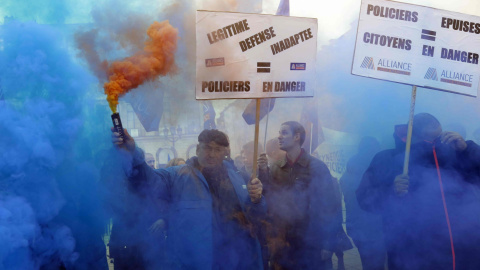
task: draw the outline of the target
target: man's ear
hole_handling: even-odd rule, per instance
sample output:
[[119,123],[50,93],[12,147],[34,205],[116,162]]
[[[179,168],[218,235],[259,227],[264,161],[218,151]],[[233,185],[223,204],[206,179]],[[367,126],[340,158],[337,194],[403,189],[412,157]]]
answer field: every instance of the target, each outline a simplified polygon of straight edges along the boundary
[[196,156],[198,156],[199,150],[199,144],[197,144],[196,149]]
[[298,133],[295,133],[293,139],[294,137],[294,141],[296,141],[300,142],[300,133],[296,132]]

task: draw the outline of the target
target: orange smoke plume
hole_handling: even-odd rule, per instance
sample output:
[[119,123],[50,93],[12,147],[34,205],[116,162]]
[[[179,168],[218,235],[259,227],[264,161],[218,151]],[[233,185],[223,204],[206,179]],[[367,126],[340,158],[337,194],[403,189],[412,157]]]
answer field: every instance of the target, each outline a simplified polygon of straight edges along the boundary
[[143,51],[137,53],[133,56],[123,59],[125,60],[112,62],[108,67],[108,75],[110,81],[104,84],[104,90],[112,112],[116,112],[116,108],[118,104],[118,98],[124,95],[132,89],[137,87],[148,80],[152,81],[160,75],[164,76],[176,70],[174,54],[177,48],[178,30],[170,25],[168,21],[162,22],[154,22],[147,31],[149,38],[145,43]]

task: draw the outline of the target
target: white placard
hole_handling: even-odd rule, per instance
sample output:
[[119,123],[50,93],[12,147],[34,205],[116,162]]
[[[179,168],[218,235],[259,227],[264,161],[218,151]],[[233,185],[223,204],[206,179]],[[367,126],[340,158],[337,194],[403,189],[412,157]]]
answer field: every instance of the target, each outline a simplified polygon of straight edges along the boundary
[[317,19],[255,14],[197,11],[196,18],[196,99],[224,99],[284,97],[312,97],[314,92],[317,48]]
[[355,51],[352,67],[352,74],[452,92],[472,96],[477,96],[480,75],[479,64],[480,42],[480,17],[414,5],[382,0],[362,0]]

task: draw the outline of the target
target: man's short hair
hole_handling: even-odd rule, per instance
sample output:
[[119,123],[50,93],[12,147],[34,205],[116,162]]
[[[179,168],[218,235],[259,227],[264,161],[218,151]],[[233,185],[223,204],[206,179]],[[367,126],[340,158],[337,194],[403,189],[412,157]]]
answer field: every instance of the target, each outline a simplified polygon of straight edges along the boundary
[[[254,141],[251,141],[242,146],[242,150],[249,150],[253,151],[254,149]],[[259,142],[258,143],[258,149],[263,149],[263,144]]]
[[421,137],[423,132],[425,128],[430,127],[435,128],[439,126],[440,126],[440,122],[432,115],[428,113],[419,113],[414,116],[413,127],[412,132],[412,136],[419,137]]
[[222,146],[227,147],[229,146],[229,142],[227,137],[226,134],[218,130],[214,129],[205,129],[199,134],[198,138],[198,142],[207,144],[213,141],[217,144]]
[[270,156],[275,152],[279,150],[280,150],[278,138],[274,138],[267,141],[266,146],[266,153],[269,157]]
[[166,166],[166,168],[172,167],[174,166],[178,166],[178,163],[182,161],[185,162],[187,162],[182,158],[174,158],[169,161],[168,162]]
[[300,146],[302,146],[305,140],[306,134],[304,127],[298,122],[294,121],[288,121],[281,124],[284,125],[288,125],[292,132],[292,135],[294,135],[297,133],[299,133],[300,137]]

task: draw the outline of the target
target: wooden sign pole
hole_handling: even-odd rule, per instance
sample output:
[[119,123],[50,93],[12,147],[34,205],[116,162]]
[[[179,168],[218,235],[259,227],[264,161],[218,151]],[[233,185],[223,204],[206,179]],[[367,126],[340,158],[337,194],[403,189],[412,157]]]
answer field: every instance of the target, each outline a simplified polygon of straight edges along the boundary
[[408,175],[408,170],[410,151],[411,143],[413,126],[414,112],[415,108],[416,94],[417,87],[416,86],[412,86],[412,91],[410,109],[410,113],[409,117],[408,128],[406,144],[405,156],[403,169],[403,173],[404,175]]
[[258,156],[258,149],[259,133],[259,129],[260,111],[260,107],[261,99],[256,99],[256,112],[255,127],[254,146],[254,157],[253,162],[252,179],[257,177],[257,170],[258,164],[257,160]]

